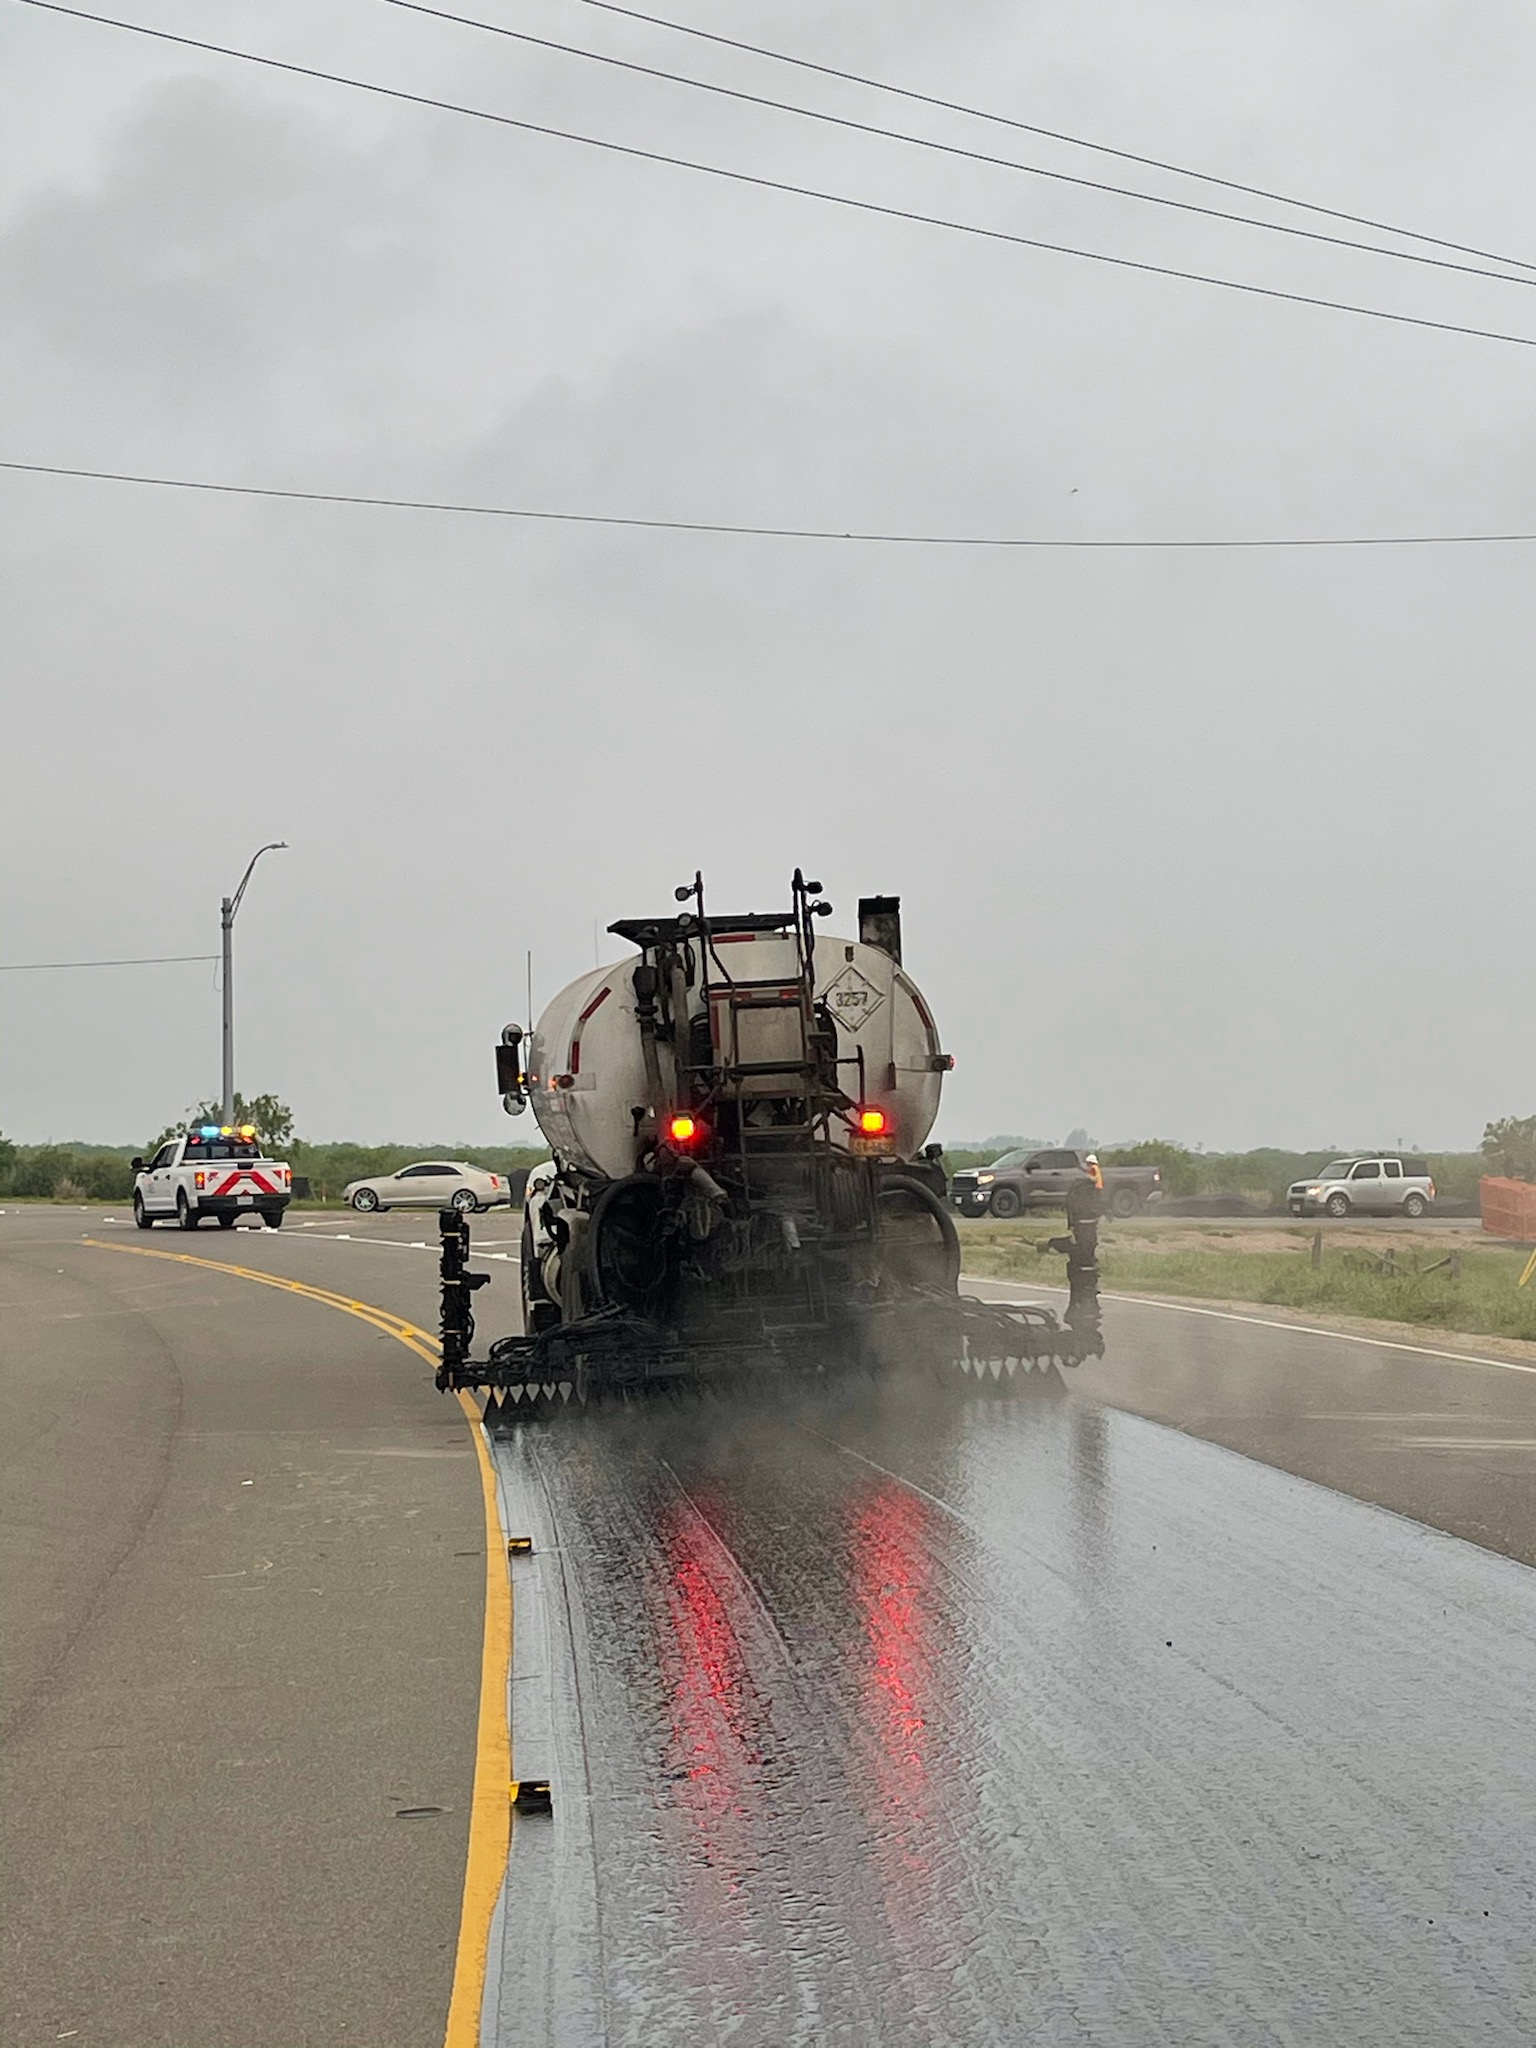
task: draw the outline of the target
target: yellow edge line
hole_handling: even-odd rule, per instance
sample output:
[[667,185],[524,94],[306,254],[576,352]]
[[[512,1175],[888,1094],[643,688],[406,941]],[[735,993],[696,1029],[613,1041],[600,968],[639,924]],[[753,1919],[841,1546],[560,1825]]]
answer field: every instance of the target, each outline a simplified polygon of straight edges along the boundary
[[[495,1472],[480,1425],[480,1411],[470,1395],[460,1391],[456,1397],[471,1431],[481,1483],[485,1528],[486,1580],[476,1753],[459,1933],[444,2048],[478,2048],[492,1918],[505,1876],[510,1839],[512,1769],[507,1697],[512,1645],[512,1591],[497,1496]],[[377,1306],[279,1275],[189,1254],[85,1238],[84,1243],[98,1249],[161,1259],[231,1275],[294,1293],[355,1316],[390,1335],[436,1368],[439,1354],[429,1333]]]
[[472,1397],[461,1390],[456,1397],[470,1426],[480,1472],[484,1506],[487,1568],[478,1728],[469,1835],[455,1972],[445,2036],[445,2048],[479,2048],[492,1916],[506,1876],[510,1840],[512,1763],[508,1715],[508,1688],[512,1649],[512,1590],[493,1467],[480,1424],[480,1412]]

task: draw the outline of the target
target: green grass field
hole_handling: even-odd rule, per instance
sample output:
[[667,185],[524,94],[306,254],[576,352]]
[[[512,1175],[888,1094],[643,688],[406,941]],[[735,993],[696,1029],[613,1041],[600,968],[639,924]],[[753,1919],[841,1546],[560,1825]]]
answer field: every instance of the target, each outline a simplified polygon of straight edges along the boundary
[[[1262,1249],[1235,1232],[1129,1224],[1106,1226],[1101,1235],[1101,1268],[1105,1290],[1228,1300],[1431,1326],[1439,1329],[1536,1341],[1536,1280],[1516,1286],[1529,1254],[1489,1243],[1410,1240],[1397,1247],[1397,1273],[1379,1269],[1386,1243],[1345,1238],[1325,1243],[1321,1266],[1311,1265],[1311,1229],[1264,1231]],[[1037,1249],[1064,1225],[977,1223],[961,1226],[964,1269],[977,1276],[1061,1283],[1062,1261]],[[1456,1250],[1460,1269],[1424,1270]]]

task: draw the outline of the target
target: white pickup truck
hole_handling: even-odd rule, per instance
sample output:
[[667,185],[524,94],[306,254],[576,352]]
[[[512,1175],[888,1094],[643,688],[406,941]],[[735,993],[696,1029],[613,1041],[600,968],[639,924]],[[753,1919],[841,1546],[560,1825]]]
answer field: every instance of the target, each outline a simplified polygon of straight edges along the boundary
[[158,1220],[174,1218],[182,1230],[194,1230],[205,1216],[215,1217],[221,1228],[232,1228],[241,1214],[258,1214],[268,1227],[279,1228],[291,1197],[292,1176],[289,1165],[266,1158],[253,1125],[239,1127],[203,1125],[163,1144],[149,1162],[137,1157],[132,1163],[135,1179],[133,1206],[137,1227],[148,1230]]

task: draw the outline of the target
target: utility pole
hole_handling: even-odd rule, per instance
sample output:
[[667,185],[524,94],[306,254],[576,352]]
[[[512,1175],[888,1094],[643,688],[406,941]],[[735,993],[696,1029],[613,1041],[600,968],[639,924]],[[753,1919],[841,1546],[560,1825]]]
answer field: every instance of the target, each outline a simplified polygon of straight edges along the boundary
[[221,904],[222,960],[222,1122],[232,1124],[234,1115],[233,1000],[232,987],[232,939],[234,920],[257,861],[266,851],[287,849],[287,842],[273,842],[258,849],[251,859],[233,896],[223,898]]

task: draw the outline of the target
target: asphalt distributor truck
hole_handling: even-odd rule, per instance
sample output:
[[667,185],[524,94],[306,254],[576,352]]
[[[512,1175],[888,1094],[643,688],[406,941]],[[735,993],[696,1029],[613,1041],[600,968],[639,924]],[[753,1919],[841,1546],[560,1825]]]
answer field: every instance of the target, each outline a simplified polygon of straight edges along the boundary
[[486,1388],[488,1427],[543,1408],[685,1384],[913,1363],[996,1388],[1035,1365],[1099,1355],[1095,1196],[1090,1183],[1055,1248],[1067,1253],[1070,1303],[1062,1320],[1044,1305],[997,1307],[959,1294],[960,1250],[937,1145],[927,1144],[950,1059],[922,993],[902,965],[899,899],[862,899],[856,940],[820,929],[833,908],[797,869],[785,911],[722,916],[706,910],[702,877],[676,891],[675,914],[622,920],[609,927],[638,957],[585,974],[553,999],[530,1034],[509,1023],[496,1050],[498,1084],[508,1113],[531,1108],[554,1157],[530,1177],[520,1244],[524,1330],[474,1359],[472,1295],[490,1276],[469,1271],[469,1221],[443,1211],[441,1388]]

